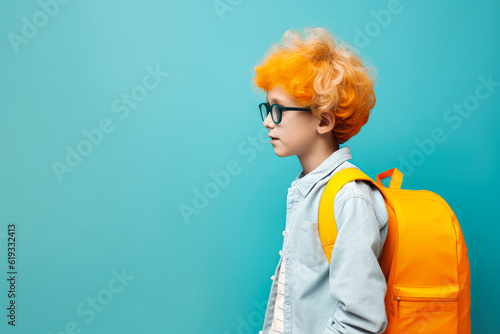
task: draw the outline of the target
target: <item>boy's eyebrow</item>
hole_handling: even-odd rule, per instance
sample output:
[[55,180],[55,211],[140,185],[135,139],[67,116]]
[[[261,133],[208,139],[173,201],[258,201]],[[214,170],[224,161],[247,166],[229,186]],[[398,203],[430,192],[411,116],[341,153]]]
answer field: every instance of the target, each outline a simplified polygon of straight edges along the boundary
[[272,100],[276,103],[282,105],[283,105],[282,101],[278,99],[272,99],[272,98],[269,100],[268,101],[266,96],[266,101],[267,99],[268,103],[272,104],[270,102],[270,100]]

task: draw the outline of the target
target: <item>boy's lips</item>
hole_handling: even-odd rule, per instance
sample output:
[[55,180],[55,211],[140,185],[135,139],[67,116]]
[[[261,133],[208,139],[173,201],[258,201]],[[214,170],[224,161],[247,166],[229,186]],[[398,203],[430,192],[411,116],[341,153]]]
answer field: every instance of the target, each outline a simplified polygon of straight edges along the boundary
[[267,136],[270,137],[272,139],[279,139],[276,137],[274,137],[270,135]]

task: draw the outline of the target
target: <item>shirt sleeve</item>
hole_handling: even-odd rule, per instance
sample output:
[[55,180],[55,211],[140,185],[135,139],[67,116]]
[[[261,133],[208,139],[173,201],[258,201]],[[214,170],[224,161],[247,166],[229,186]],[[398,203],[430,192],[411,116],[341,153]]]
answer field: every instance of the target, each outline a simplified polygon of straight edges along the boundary
[[387,226],[388,221],[379,221],[370,198],[358,195],[350,195],[336,210],[335,215],[338,231],[337,239],[332,252],[329,277],[329,289],[332,296],[339,301],[333,314],[328,320],[324,334],[379,334],[384,332],[387,326],[387,319],[384,300],[387,288],[387,284],[378,260],[383,246],[381,242],[381,229]]

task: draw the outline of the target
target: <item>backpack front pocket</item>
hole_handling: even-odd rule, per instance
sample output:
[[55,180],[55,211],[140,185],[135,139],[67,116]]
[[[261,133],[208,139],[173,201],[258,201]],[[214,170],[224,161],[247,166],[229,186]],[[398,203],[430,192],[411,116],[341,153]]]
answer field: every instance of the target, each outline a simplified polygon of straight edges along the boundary
[[458,286],[428,286],[406,285],[393,285],[391,302],[388,317],[388,327],[385,333],[409,333],[429,334],[433,333],[440,334],[456,334],[458,331],[458,302],[459,290]]

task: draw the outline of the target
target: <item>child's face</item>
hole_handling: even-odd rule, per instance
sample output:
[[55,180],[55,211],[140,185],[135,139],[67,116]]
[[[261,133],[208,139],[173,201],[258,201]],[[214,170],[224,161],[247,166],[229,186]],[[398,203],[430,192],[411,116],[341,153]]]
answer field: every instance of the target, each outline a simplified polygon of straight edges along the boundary
[[[320,122],[319,118],[310,111],[290,110],[286,110],[282,112],[282,118],[280,124],[275,124],[272,119],[269,113],[262,124],[269,130],[269,136],[277,138],[270,141],[273,146],[275,154],[281,157],[296,155],[299,157],[307,154],[318,138],[317,127]],[[275,86],[267,92],[267,100],[270,105],[274,104],[278,104],[284,107],[298,107],[295,98],[287,93],[281,86]]]

